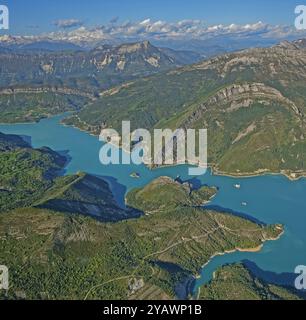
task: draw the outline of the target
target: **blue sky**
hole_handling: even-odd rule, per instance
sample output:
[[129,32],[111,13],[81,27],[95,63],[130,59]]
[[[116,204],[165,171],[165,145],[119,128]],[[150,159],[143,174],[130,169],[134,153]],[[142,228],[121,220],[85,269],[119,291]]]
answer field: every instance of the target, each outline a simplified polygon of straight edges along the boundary
[[280,24],[293,25],[295,16],[294,11],[295,6],[299,4],[304,4],[302,0],[298,1],[292,0],[258,0],[254,1],[230,0],[186,0],[188,1],[179,0],[91,0],[0,0],[0,4],[7,4],[10,10],[10,34],[34,34],[59,30],[58,26],[54,25],[54,21],[60,20],[73,19],[78,20],[83,22],[85,26],[94,26],[108,23],[112,19],[118,16],[119,22],[130,21],[141,21],[147,18],[172,22],[185,19],[198,19],[202,20],[209,25],[220,24],[229,24],[233,23],[240,24],[253,23],[260,21],[271,24]]

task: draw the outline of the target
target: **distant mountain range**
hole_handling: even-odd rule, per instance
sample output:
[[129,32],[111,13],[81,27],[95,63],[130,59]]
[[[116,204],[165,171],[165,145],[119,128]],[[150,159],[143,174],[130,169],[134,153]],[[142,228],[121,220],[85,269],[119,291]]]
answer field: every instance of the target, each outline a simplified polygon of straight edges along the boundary
[[92,26],[84,25],[72,28],[57,30],[45,33],[28,35],[6,35],[0,36],[0,47],[20,48],[25,49],[41,48],[49,50],[55,50],[69,48],[81,48],[86,50],[90,50],[98,46],[108,44],[108,45],[117,46],[123,43],[139,42],[145,40],[149,40],[154,45],[158,47],[167,47],[176,50],[183,50],[194,51],[206,57],[210,57],[222,53],[254,47],[262,47],[271,46],[285,39],[292,41],[296,39],[305,37],[305,32],[302,30],[297,30],[294,25],[272,25],[259,21],[253,23],[239,24],[232,23],[226,24],[208,25],[206,21],[187,19],[189,20],[175,21],[169,22],[158,20],[146,19],[142,21],[117,22]]
[[[116,47],[124,44],[141,42],[138,38],[118,39],[112,39],[104,40],[92,38],[92,36],[89,32],[87,39],[82,35],[81,39],[75,36],[71,38],[59,39],[50,37],[34,36],[12,36],[8,35],[0,36],[0,52],[5,49],[16,50],[24,52],[27,51],[41,52],[48,51],[54,52],[61,51],[89,51],[98,47],[109,46]],[[279,40],[270,38],[254,37],[239,38],[229,35],[218,35],[205,40],[196,38],[186,39],[150,39],[151,44],[159,48],[168,48],[173,50],[196,54],[203,58],[207,58],[233,51],[254,47],[265,47],[277,44]]]
[[[71,88],[79,88],[85,91],[98,91],[134,78],[146,76],[157,72],[166,71],[187,64],[193,63],[201,59],[201,55],[192,52],[184,51],[177,51],[166,48],[158,48],[152,45],[147,41],[138,43],[124,44],[117,46],[103,45],[89,51],[81,50],[74,46],[55,43],[36,43],[26,44],[13,50],[12,46],[7,46],[0,51],[0,70],[1,74],[0,85],[2,87],[19,86],[17,87],[40,86],[65,86]],[[54,48],[58,46],[66,51],[48,51],[47,48]]]

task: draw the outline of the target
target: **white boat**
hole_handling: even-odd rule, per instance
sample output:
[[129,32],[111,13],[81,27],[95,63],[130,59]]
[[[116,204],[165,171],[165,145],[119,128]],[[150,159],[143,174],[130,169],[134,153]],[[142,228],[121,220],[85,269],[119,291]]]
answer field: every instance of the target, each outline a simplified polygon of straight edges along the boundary
[[240,189],[241,187],[241,185],[239,184],[234,184],[234,186],[236,189]]
[[130,174],[130,177],[138,179],[140,178],[140,174],[136,172],[134,172]]

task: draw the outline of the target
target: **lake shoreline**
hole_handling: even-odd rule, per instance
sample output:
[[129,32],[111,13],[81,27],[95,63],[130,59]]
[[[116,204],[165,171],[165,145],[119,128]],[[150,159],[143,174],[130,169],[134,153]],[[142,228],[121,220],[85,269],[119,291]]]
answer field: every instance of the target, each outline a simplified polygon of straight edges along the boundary
[[[280,173],[273,173],[278,177],[273,178],[271,173],[266,172],[256,173],[257,179],[252,179],[256,174],[249,175],[250,179],[243,181],[235,180],[244,178],[247,176],[224,174],[217,170],[212,164],[206,176],[198,177],[202,185],[217,185],[221,190],[217,199],[214,204],[226,208],[230,208],[235,212],[241,211],[241,201],[248,201],[248,211],[253,212],[252,217],[270,224],[279,222],[286,226],[287,233],[283,244],[280,240],[280,245],[268,244],[268,248],[273,250],[268,254],[251,254],[251,260],[264,270],[277,273],[292,272],[291,261],[295,265],[300,262],[296,258],[302,256],[306,239],[305,234],[301,229],[301,225],[305,216],[301,213],[305,212],[305,187],[306,180],[302,179],[299,183],[291,183],[289,179],[283,178],[284,174]],[[129,174],[138,170],[126,168],[118,173],[102,166],[97,159],[92,164],[89,160],[90,156],[97,157],[98,148],[100,144],[95,135],[89,133],[76,127],[60,123],[63,117],[57,116],[42,121],[42,125],[37,126],[33,125],[33,130],[26,125],[19,128],[18,125],[10,124],[3,127],[3,131],[11,134],[35,136],[39,137],[39,132],[46,130],[44,125],[50,122],[50,126],[45,126],[51,131],[46,133],[46,141],[38,138],[38,145],[46,145],[50,142],[54,150],[70,150],[73,154],[75,161],[70,169],[72,173],[80,167],[85,171],[90,171],[95,174],[103,176],[112,176],[127,188],[136,188],[142,185],[142,180],[146,183],[158,175],[176,177],[180,175],[184,181],[192,179],[185,172],[188,167],[181,170],[179,167],[170,169],[174,166],[164,166],[169,169],[158,171],[154,169],[141,171],[141,178],[139,183],[137,179],[131,179]],[[235,253],[233,258],[223,258],[215,260],[203,273],[203,283],[212,276],[214,266],[242,261],[245,256],[238,253],[237,259]],[[218,255],[225,255],[231,252],[239,251],[248,252],[258,252],[263,248],[255,247],[247,249],[237,248],[233,251],[220,253]],[[84,137],[85,143],[89,143],[84,158],[84,150],[80,150],[79,136]],[[274,259],[279,259],[279,265],[270,266],[270,262],[266,257],[272,255]],[[244,184],[239,193],[233,187],[234,183]],[[67,139],[60,140],[63,135],[67,135]],[[267,241],[276,239],[264,239]],[[201,286],[201,280],[197,283]],[[217,254],[209,259],[212,260]],[[199,287],[195,285],[195,290]]]
[[[249,178],[268,175],[279,175],[284,176],[290,180],[291,181],[297,181],[303,178],[306,178],[306,171],[304,172],[293,172],[290,174],[281,171],[279,172],[274,172],[267,169],[260,172],[257,171],[249,173],[244,173],[238,174],[240,173],[223,172],[215,168],[215,166],[211,164],[209,166],[209,163],[207,169],[211,169],[212,173],[213,174],[217,176],[223,176],[237,179],[242,178]],[[60,122],[61,125],[74,128],[95,137],[99,137],[99,135],[93,133],[85,129],[83,129],[75,125],[68,125],[62,122]],[[156,167],[148,166],[147,167],[152,170],[170,166],[175,166],[184,165],[183,162],[182,164],[164,165],[160,165]],[[129,154],[131,154],[131,150],[126,150],[120,146],[120,149]],[[298,175],[297,177],[293,177],[292,175]],[[115,146],[117,145],[112,144]]]
[[[217,169],[215,165],[209,163],[207,169],[211,169],[212,174],[216,176],[221,176],[228,177],[236,179],[241,179],[271,175],[279,176],[283,176],[293,182],[298,181],[306,177],[306,171],[291,172],[291,175],[283,171],[275,172],[265,169],[258,171],[247,173],[242,173],[224,172]],[[43,120],[49,119],[63,115],[64,116],[72,111],[68,111],[63,114],[52,115],[45,117],[33,122],[27,122],[5,123],[0,123],[0,125],[18,125],[25,124],[23,125],[32,124],[36,124]],[[94,137],[98,137],[100,136],[87,130],[81,128],[76,125],[70,124],[69,125],[63,122],[64,118],[59,120],[59,124],[65,127],[71,127],[87,134]],[[171,165],[163,165],[156,167],[146,166],[151,170],[153,170],[165,167],[169,167],[177,166],[185,164],[175,164]],[[131,153],[131,152],[120,147],[124,151],[127,153]],[[296,177],[293,176],[296,175]]]
[[[194,276],[194,280],[198,280],[201,278],[201,274],[204,268],[210,264],[214,258],[218,257],[219,256],[224,256],[228,254],[232,254],[237,252],[248,253],[259,253],[263,248],[265,243],[271,241],[276,241],[280,239],[284,234],[285,232],[284,228],[282,228],[282,232],[276,237],[275,238],[271,238],[263,239],[263,243],[257,246],[258,247],[248,248],[242,248],[238,247],[234,249],[230,250],[226,250],[223,252],[218,252],[211,256],[209,260],[202,266],[200,271],[198,275]],[[194,293],[197,297],[198,300],[200,294],[200,290],[201,286],[197,289],[197,293]],[[216,269],[213,273],[213,277],[212,279],[213,281],[215,275]]]

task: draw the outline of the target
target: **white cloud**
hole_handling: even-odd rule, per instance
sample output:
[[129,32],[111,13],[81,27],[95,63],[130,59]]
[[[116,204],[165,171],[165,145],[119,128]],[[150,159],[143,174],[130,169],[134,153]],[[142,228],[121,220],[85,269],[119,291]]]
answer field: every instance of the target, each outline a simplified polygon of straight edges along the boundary
[[[37,37],[52,40],[60,40],[84,43],[90,42],[95,43],[105,40],[110,41],[114,41],[163,40],[191,40],[189,39],[203,40],[212,39],[216,37],[224,37],[242,39],[271,39],[278,40],[302,37],[306,37],[306,32],[297,30],[292,26],[272,25],[266,24],[260,21],[259,22],[242,25],[234,23],[227,25],[220,24],[216,25],[207,25],[204,21],[198,20],[183,20],[176,22],[169,22],[160,20],[154,21],[148,18],[142,21],[136,22],[127,21],[120,24],[114,17],[110,23],[92,28],[83,26],[82,21],[75,19],[59,20],[54,23],[64,30],[42,35]],[[68,30],[72,27],[80,27],[76,29]],[[30,38],[30,36],[24,38]]]
[[151,22],[151,20],[149,19],[147,19],[142,21],[138,24],[146,26],[150,24]]
[[69,28],[82,26],[83,24],[84,23],[80,20],[76,19],[64,19],[60,20],[54,21],[54,23],[52,23],[60,28],[65,28],[63,29]]
[[[274,37],[282,38],[284,36],[300,34],[297,30],[292,27],[280,26],[274,26],[266,24],[260,21],[256,23],[241,25],[238,24],[222,25],[223,24],[207,26],[204,21],[196,20],[184,20],[176,22],[153,21],[149,18],[139,22],[128,22],[116,25],[111,28],[107,26],[101,26],[109,38],[125,38],[130,37],[159,39],[160,37],[172,39],[175,38],[188,38],[207,39],[215,36],[232,34],[246,37],[256,35],[265,37],[270,35]],[[88,29],[88,32],[96,33],[94,29]]]

